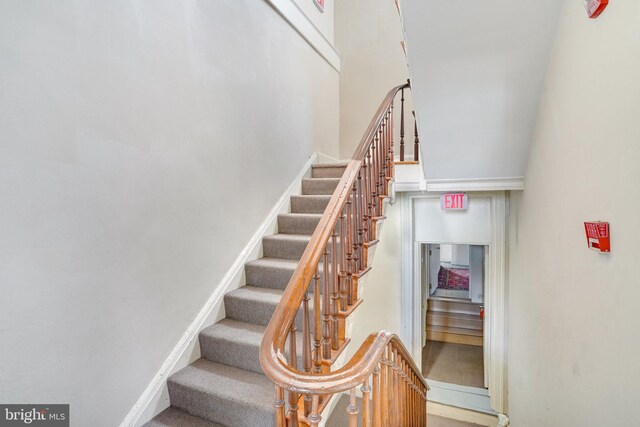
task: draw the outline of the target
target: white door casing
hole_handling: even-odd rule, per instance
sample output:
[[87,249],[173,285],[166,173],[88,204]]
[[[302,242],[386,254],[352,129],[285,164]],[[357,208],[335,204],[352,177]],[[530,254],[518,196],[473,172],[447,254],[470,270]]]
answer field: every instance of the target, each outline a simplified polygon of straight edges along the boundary
[[[438,243],[443,242],[465,244],[488,245],[485,261],[487,267],[485,271],[486,278],[484,299],[485,313],[484,341],[485,345],[485,381],[489,391],[491,408],[498,413],[506,413],[506,338],[506,320],[507,313],[506,298],[506,196],[503,191],[487,193],[483,192],[469,194],[469,207],[466,218],[451,215],[434,219],[437,212],[434,207],[440,197],[440,193],[406,193],[402,195],[402,338],[416,361],[422,363],[422,336],[421,265],[421,245],[425,243]],[[437,232],[433,235],[424,225],[424,220]]]

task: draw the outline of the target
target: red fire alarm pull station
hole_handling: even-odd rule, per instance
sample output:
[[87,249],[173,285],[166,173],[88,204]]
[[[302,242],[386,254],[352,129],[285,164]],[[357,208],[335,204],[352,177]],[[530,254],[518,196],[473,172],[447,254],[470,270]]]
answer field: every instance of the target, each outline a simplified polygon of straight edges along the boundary
[[589,248],[595,249],[601,252],[610,252],[610,230],[608,222],[596,221],[598,222],[586,222],[584,223],[587,240]]
[[598,17],[604,10],[608,4],[608,0],[586,0],[586,7],[589,18],[594,19]]

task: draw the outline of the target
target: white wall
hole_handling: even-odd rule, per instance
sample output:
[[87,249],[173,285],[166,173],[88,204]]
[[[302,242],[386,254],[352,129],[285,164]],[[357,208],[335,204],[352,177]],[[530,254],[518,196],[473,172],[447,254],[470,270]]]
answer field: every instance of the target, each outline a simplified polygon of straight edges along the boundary
[[[581,1],[565,1],[557,39],[547,75],[545,90],[527,170],[524,193],[512,195],[510,241],[509,330],[509,414],[514,426],[574,427],[640,425],[640,371],[637,366],[640,343],[638,336],[640,290],[637,265],[638,255],[640,195],[638,188],[640,181],[640,33],[640,1],[611,2],[607,10],[596,21],[588,20]],[[612,244],[611,254],[605,255],[587,249],[582,221],[599,219],[611,222]]]
[[[336,0],[335,23],[335,36],[336,46],[341,55],[340,100],[340,150],[341,158],[351,158],[373,116],[387,93],[391,88],[407,81],[408,73],[406,58],[400,44],[403,38],[399,14],[393,0]],[[406,111],[407,155],[413,148],[413,137],[413,119],[409,117],[412,106],[409,92],[407,92]],[[399,131],[399,99],[398,97],[395,121],[396,131]]]
[[451,260],[452,264],[464,266],[469,266],[469,245],[452,245],[452,256]]
[[484,269],[484,259],[485,247],[480,245],[469,245],[469,272],[470,276],[469,291],[469,297],[472,302],[481,303],[483,302],[484,292],[484,278],[485,274]]
[[338,156],[338,74],[264,1],[208,2],[159,0],[151,3],[118,0],[77,2],[64,0],[53,2],[2,2],[0,8],[0,281],[3,290],[0,299],[0,402],[71,403],[72,425],[115,426],[123,418],[271,208],[314,150]]
[[[416,109],[419,116],[424,171],[427,179],[467,179],[523,176],[535,121],[539,98],[560,8],[558,0],[516,1],[492,0],[475,1],[461,0],[401,0]],[[583,0],[572,0],[579,4]]]
[[349,360],[367,337],[372,333],[388,330],[400,335],[401,329],[401,279],[402,269],[401,246],[401,203],[397,202],[386,210],[386,218],[379,237],[380,241],[376,247],[371,271],[367,275],[362,296],[363,302],[357,310],[354,320],[354,326],[350,344],[347,350],[347,360]]
[[440,261],[442,262],[451,263],[453,255],[453,245],[451,244],[441,244],[440,247]]
[[[413,208],[414,220],[414,240],[420,242],[445,242],[457,244],[473,243],[478,244],[490,244],[492,240],[491,231],[491,197],[487,195],[481,195],[477,196],[470,194],[468,209],[464,211],[441,211],[439,195],[430,194],[422,198],[415,199]],[[447,261],[447,252],[443,250],[445,245],[441,245],[440,261]]]

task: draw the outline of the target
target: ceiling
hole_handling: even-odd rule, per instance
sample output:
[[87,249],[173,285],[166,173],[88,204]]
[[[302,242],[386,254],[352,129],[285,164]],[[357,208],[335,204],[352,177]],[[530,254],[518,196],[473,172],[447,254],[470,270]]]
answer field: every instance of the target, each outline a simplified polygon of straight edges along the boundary
[[402,13],[413,85],[414,104],[418,116],[426,180],[445,179],[511,178],[524,175],[548,62],[562,5],[558,0],[515,1],[511,0],[402,0]]

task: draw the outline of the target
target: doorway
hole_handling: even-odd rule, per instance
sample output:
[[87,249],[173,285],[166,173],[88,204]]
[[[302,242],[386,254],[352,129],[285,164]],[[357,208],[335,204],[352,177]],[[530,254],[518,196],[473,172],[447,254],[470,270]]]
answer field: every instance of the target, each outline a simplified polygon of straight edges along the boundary
[[423,265],[421,281],[424,282],[422,298],[426,311],[423,316],[424,334],[422,354],[422,374],[429,380],[455,385],[480,388],[485,388],[483,341],[484,332],[483,305],[485,274],[484,264],[486,247],[482,245],[477,245],[442,243],[426,243],[422,245],[421,261]]
[[[476,350],[482,349],[482,387],[476,387],[435,380],[427,380],[430,386],[429,401],[493,414],[505,412],[506,406],[506,299],[506,256],[505,252],[507,201],[505,192],[477,192],[468,194],[468,209],[464,211],[448,212],[441,210],[439,193],[405,193],[401,199],[403,210],[402,235],[403,269],[402,284],[402,338],[410,348],[415,360],[423,361],[423,350],[427,341],[426,319],[429,308],[429,296],[433,300],[438,298],[476,300],[478,304],[477,309],[484,308],[482,323],[482,346],[478,345]],[[472,264],[471,251],[481,252],[482,277],[481,302],[473,295],[471,275],[469,271],[469,290],[465,289],[464,272],[458,272],[463,278],[455,278],[439,287],[434,275],[429,282],[428,263],[432,263],[431,273],[437,268],[439,275],[442,264],[433,258],[435,245],[440,245],[440,253],[445,245],[469,245],[469,270]],[[452,246],[450,260],[445,252],[445,267],[460,263],[460,257],[454,258]],[[463,360],[467,356],[463,351],[453,356]],[[432,252],[432,260],[428,255],[430,247]],[[425,358],[425,367],[430,362]],[[480,385],[478,380],[473,385]]]

